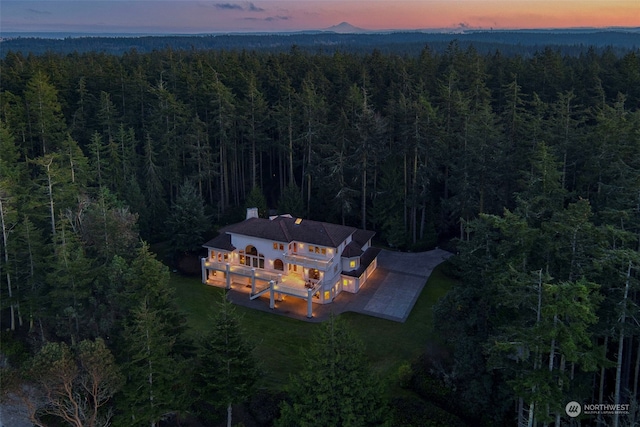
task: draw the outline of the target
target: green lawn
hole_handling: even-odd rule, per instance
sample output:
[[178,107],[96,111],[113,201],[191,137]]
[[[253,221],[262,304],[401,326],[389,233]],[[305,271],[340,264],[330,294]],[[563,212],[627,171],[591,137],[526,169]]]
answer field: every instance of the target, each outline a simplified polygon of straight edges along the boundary
[[[363,342],[372,364],[382,377],[387,378],[394,376],[397,369],[402,363],[410,361],[421,353],[428,343],[438,340],[437,334],[432,328],[432,305],[451,288],[452,281],[441,273],[441,268],[436,268],[420,296],[405,324],[354,313],[346,313],[341,315],[352,327],[355,333]],[[311,340],[319,324],[300,321],[275,314],[236,306],[236,310],[240,315],[247,338],[256,346],[256,353],[265,373],[264,380],[271,387],[283,387],[288,381],[289,375],[295,373],[305,362],[301,351]],[[188,323],[195,336],[207,331],[207,325],[210,321],[210,315],[220,298],[223,289],[206,286],[196,278],[187,278],[172,273],[170,282],[176,291],[177,304],[186,312]]]

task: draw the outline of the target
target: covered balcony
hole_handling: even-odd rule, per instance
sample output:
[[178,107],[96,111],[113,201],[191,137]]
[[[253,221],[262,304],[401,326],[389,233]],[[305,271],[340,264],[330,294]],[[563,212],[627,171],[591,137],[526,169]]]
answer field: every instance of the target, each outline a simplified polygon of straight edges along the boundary
[[312,311],[313,296],[322,288],[322,280],[310,279],[304,280],[295,276],[284,276],[281,282],[270,281],[270,308],[275,308],[275,302],[278,296],[287,295],[303,299],[305,299],[307,303],[307,317],[310,318],[313,316]]
[[283,253],[283,259],[289,263],[292,264],[302,265],[303,267],[312,268],[320,270],[326,271],[329,266],[333,261],[333,257],[327,260],[319,259],[298,254],[293,254]]
[[[207,271],[224,272],[224,277],[223,281],[226,289],[231,289],[232,275],[235,275],[250,278],[251,284],[251,292],[252,298],[260,295],[268,290],[271,282],[277,283],[282,281],[282,275],[275,273],[258,269],[248,266],[213,261],[203,258],[202,261],[202,283],[215,285],[216,281],[209,279]],[[263,285],[257,286],[258,279]]]

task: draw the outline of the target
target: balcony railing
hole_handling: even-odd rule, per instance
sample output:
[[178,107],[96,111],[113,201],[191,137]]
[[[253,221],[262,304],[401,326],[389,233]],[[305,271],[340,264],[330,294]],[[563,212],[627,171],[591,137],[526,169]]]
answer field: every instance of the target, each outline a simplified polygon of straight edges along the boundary
[[273,292],[280,292],[284,294],[295,296],[303,298],[307,298],[310,292],[312,295],[316,292],[321,288],[321,282],[319,281],[315,283],[309,287],[304,287],[294,286],[288,285],[286,281],[283,283],[278,283],[273,285]]
[[287,262],[303,266],[303,267],[319,269],[326,270],[328,266],[333,262],[333,258],[327,260],[323,260],[305,256],[297,254],[288,254],[284,253],[283,257]]
[[206,268],[224,272],[228,271],[231,273],[248,277],[252,277],[255,271],[255,278],[268,281],[272,280],[277,281],[281,280],[281,275],[276,273],[269,272],[262,269],[236,264],[232,264],[210,261],[203,259],[203,264]]

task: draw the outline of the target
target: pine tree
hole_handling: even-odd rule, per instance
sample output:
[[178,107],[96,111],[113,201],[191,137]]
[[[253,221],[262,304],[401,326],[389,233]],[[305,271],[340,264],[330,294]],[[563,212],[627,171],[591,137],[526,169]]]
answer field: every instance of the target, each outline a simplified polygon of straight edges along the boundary
[[241,117],[242,122],[241,127],[245,138],[248,142],[250,154],[250,161],[251,187],[262,186],[262,153],[267,139],[264,131],[265,123],[267,119],[267,104],[263,94],[258,86],[255,75],[251,74],[246,79],[247,88],[246,99],[243,108],[243,113]]
[[361,344],[342,320],[333,317],[322,326],[314,341],[304,355],[305,360],[309,361],[302,370],[290,378],[289,401],[283,402],[281,416],[274,425],[281,427],[296,427],[329,426],[350,427],[380,425],[384,423],[385,405],[380,384],[371,371]]
[[278,212],[281,214],[289,214],[295,217],[302,217],[304,214],[304,204],[299,187],[294,183],[286,185],[278,201]]
[[161,311],[151,308],[150,298],[144,298],[141,303],[132,313],[132,323],[125,328],[124,336],[126,360],[125,369],[127,377],[122,396],[118,401],[120,416],[119,425],[156,427],[164,415],[183,410],[185,406],[184,398],[188,390],[189,379],[186,373],[185,363],[181,357],[175,353],[176,336],[171,333],[171,329],[164,319]]
[[203,199],[199,196],[196,188],[190,180],[186,180],[180,188],[178,197],[172,207],[166,224],[166,228],[173,250],[178,253],[181,253],[195,250],[201,246],[204,234],[208,228],[208,219],[204,211]]
[[57,327],[57,333],[61,336],[70,338],[72,343],[78,342],[82,338],[94,332],[88,328],[92,314],[90,310],[90,300],[92,292],[92,283],[97,273],[92,264],[92,260],[86,257],[84,250],[78,238],[70,228],[68,219],[64,218],[58,224],[58,230],[54,238],[54,249],[55,253],[52,268],[47,277],[47,282],[49,289],[47,296],[52,324]]
[[245,203],[245,208],[258,208],[258,215],[262,218],[266,218],[268,214],[268,208],[267,204],[266,199],[260,187],[254,187],[246,198]]
[[11,233],[18,222],[18,201],[19,183],[24,175],[23,170],[24,163],[19,162],[19,153],[13,136],[4,123],[0,121],[0,249],[0,284],[2,284],[0,295],[4,295],[4,288],[6,287],[6,297],[2,298],[3,304],[7,304],[10,309],[10,329],[14,330],[16,326],[16,318],[18,314],[20,295],[14,295],[15,280],[13,276],[10,261],[14,256],[11,252]]
[[[25,97],[30,125],[32,143],[34,144],[33,151],[39,155],[45,155],[57,149],[65,136],[66,125],[65,124],[61,105],[58,99],[58,93],[56,89],[49,81],[49,77],[40,70],[28,81],[25,93]],[[35,144],[36,140],[40,145],[36,150]]]
[[227,427],[231,427],[232,415],[232,405],[241,403],[249,397],[258,378],[259,373],[252,353],[252,349],[242,335],[238,317],[231,302],[227,300],[226,295],[222,293],[222,300],[217,306],[217,312],[213,318],[211,331],[202,341],[198,376],[199,380],[197,391],[200,401],[204,402],[219,410],[226,408],[227,412]]

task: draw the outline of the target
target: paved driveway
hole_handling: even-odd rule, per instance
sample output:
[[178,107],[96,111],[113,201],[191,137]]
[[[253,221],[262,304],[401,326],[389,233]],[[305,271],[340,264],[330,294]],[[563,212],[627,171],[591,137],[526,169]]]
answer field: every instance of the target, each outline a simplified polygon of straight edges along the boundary
[[[357,296],[369,297],[362,307],[354,307],[357,312],[401,322],[406,321],[426,282],[435,267],[453,254],[439,249],[430,251],[418,253],[403,253],[387,251],[382,251],[378,257],[378,267],[376,271]],[[367,288],[372,289],[370,295],[360,295]]]

